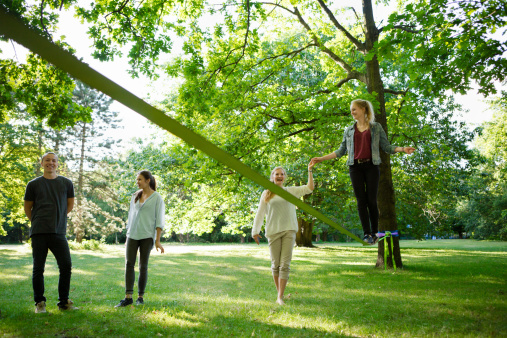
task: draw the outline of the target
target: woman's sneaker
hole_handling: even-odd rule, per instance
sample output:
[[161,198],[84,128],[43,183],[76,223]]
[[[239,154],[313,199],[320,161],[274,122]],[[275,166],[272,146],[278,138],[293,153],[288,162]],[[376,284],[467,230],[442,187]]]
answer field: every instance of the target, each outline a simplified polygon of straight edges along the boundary
[[144,305],[144,302],[143,297],[138,297],[138,299],[136,301],[136,305]]
[[378,243],[379,239],[376,235],[373,235],[372,238],[372,245],[374,245]]
[[375,243],[374,242],[372,236],[368,234],[365,234],[363,238],[363,241],[371,245]]
[[48,312],[46,310],[46,305],[45,301],[42,301],[36,304],[35,313],[44,313]]
[[57,304],[60,310],[65,310],[63,311],[70,310],[77,310],[80,308],[75,307],[73,302],[69,299],[65,302],[60,302]]
[[131,298],[124,298],[126,299],[122,299],[119,304],[118,304],[114,307],[125,307],[129,305],[133,304],[133,299]]

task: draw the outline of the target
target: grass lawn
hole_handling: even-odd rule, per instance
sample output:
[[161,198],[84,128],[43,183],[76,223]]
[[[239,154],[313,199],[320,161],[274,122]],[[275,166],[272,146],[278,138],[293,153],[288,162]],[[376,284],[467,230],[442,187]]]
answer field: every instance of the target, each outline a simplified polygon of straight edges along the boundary
[[276,292],[272,279],[267,245],[164,245],[166,253],[162,255],[153,251],[150,259],[149,276],[144,306],[117,309],[113,307],[123,298],[124,246],[108,246],[100,251],[72,251],[73,273],[71,284],[71,298],[81,310],[61,313],[57,308],[58,270],[53,256],[49,254],[45,275],[49,314],[34,314],[31,281],[31,248],[21,245],[0,245],[0,337],[28,337],[39,336],[76,337],[102,336],[127,337],[223,337],[227,336],[242,337],[309,337],[332,336],[372,337],[427,336],[486,337],[507,336],[506,282],[507,278],[507,243],[467,240],[437,240],[424,242],[401,241],[404,269],[396,272],[374,269],[377,247],[364,247],[357,244],[319,244],[317,249],[295,248],[291,276],[286,292],[286,306],[275,305]]

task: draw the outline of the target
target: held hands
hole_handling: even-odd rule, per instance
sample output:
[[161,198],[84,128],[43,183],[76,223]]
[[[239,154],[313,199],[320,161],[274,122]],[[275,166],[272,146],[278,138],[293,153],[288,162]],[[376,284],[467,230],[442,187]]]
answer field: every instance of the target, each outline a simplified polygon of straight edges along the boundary
[[315,157],[311,159],[309,166],[309,170],[311,170],[310,165],[311,164],[313,169],[313,167],[314,165],[323,161],[325,161],[321,158],[323,157]]
[[258,245],[260,244],[259,239],[263,237],[259,234],[254,235],[253,237],[255,241]]
[[164,250],[164,249],[160,243],[160,241],[156,241],[155,245],[156,247],[157,252],[160,249],[162,255],[165,251]]
[[308,170],[311,171],[312,171],[313,168],[316,163],[313,161],[313,158],[308,165]]

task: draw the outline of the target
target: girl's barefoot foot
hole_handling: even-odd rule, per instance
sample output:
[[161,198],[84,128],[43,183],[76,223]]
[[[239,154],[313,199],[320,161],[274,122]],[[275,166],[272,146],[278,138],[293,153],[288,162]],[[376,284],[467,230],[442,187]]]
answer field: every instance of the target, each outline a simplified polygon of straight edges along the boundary
[[278,298],[276,302],[277,304],[281,305],[285,305],[284,301],[282,299]]

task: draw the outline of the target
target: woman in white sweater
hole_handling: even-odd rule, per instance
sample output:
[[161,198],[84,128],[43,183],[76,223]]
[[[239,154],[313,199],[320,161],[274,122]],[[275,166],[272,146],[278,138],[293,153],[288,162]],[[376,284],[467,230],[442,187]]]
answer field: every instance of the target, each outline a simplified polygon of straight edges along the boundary
[[[289,274],[293,248],[295,243],[298,226],[295,206],[266,189],[261,196],[257,213],[254,222],[252,230],[252,236],[259,245],[260,231],[266,216],[265,235],[268,241],[270,251],[272,274],[277,290],[277,304],[284,305],[283,296],[287,283]],[[308,166],[308,182],[306,186],[282,187],[287,177],[286,171],[281,167],[276,167],[271,173],[270,180],[298,198],[311,193],[314,188],[312,170],[314,163],[311,162]]]
[[148,275],[148,263],[151,251],[154,246],[164,254],[164,249],[160,242],[161,233],[164,227],[165,221],[165,206],[163,198],[156,190],[156,181],[152,174],[148,171],[140,171],[137,176],[137,184],[140,190],[133,194],[131,199],[127,225],[126,257],[125,264],[125,286],[126,294],[125,299],[121,300],[115,307],[124,307],[133,304],[133,292],[135,280],[135,266],[138,250],[139,252],[139,259],[138,298],[135,305],[144,305],[144,296]]

